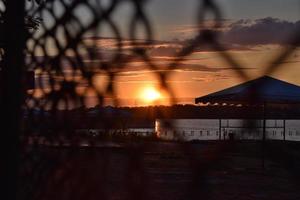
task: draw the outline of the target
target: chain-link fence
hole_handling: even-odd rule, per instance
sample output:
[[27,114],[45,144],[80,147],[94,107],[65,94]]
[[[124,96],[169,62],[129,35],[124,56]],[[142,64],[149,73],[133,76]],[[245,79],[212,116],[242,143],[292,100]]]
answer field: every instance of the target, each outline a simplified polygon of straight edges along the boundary
[[[221,7],[214,0],[201,0],[195,9],[197,33],[166,65],[163,71],[146,50],[157,42],[154,36],[153,26],[146,11],[148,1],[144,0],[34,0],[23,2],[1,0],[0,5],[0,23],[2,31],[0,32],[1,64],[1,103],[3,111],[2,118],[4,134],[1,151],[4,159],[2,174],[6,192],[12,199],[16,193],[18,198],[23,199],[199,199],[249,199],[253,198],[290,199],[298,199],[296,178],[299,174],[297,168],[297,145],[283,146],[276,143],[269,144],[266,153],[270,158],[270,166],[276,163],[292,174],[271,179],[272,175],[278,172],[263,171],[259,175],[255,166],[251,168],[243,158],[248,156],[252,159],[260,157],[260,143],[236,143],[228,141],[220,141],[212,144],[170,143],[158,142],[154,137],[147,140],[134,138],[120,134],[112,140],[107,132],[125,119],[118,114],[107,114],[103,108],[109,96],[114,106],[120,106],[117,96],[115,82],[121,72],[137,60],[153,72],[161,88],[168,96],[171,104],[176,104],[176,96],[167,81],[185,59],[203,45],[207,45],[221,56],[243,80],[249,80],[250,76],[242,70],[243,66],[226,49],[221,43],[218,30],[223,26],[224,18]],[[299,43],[298,34],[299,30],[295,30],[285,50],[269,64],[264,73],[268,75],[279,69],[281,65],[296,49]],[[126,38],[114,16],[120,11],[122,5],[127,5],[131,9],[129,17]],[[84,127],[99,127],[104,130],[104,135],[95,139],[85,138],[75,133],[80,125]],[[225,179],[236,178],[236,183],[248,182],[240,175],[249,173],[256,185],[244,185],[240,192],[232,192],[237,185],[232,184],[226,185]],[[22,81],[29,71],[35,71],[35,89],[27,90]],[[286,185],[277,191],[291,195],[273,197],[270,180]],[[99,110],[91,116],[86,107],[91,94],[95,97]],[[233,172],[229,170],[231,162],[238,162],[242,165]],[[110,29],[111,38],[105,38],[103,34],[105,27]],[[95,80],[100,73],[105,80],[101,86]],[[112,48],[106,56],[105,43],[108,39]],[[167,113],[157,108],[157,116],[168,117]],[[259,188],[257,196],[251,194],[251,189],[245,187]],[[240,153],[239,159],[234,161],[233,156]],[[145,32],[141,40],[140,29]],[[290,182],[281,181],[288,176]],[[210,23],[207,23],[207,16],[211,17]],[[249,102],[255,101],[256,95]],[[275,170],[282,170],[276,165]]]

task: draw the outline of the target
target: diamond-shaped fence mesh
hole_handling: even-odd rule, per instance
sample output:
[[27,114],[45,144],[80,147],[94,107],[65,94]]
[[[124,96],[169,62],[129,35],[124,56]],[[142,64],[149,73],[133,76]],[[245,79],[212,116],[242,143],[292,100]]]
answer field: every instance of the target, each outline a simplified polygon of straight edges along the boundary
[[[145,0],[31,0],[24,4],[25,17],[14,12],[16,18],[21,17],[25,21],[23,34],[25,46],[19,53],[23,55],[24,69],[18,72],[24,74],[34,70],[35,81],[34,88],[23,92],[20,119],[18,156],[19,154],[17,196],[21,199],[190,199],[229,199],[225,192],[218,196],[214,191],[221,188],[211,186],[218,176],[224,176],[225,171],[220,174],[211,174],[211,170],[216,168],[242,144],[225,141],[206,146],[183,143],[158,143],[134,139],[128,135],[126,141],[121,133],[114,133],[119,136],[117,144],[111,140],[109,132],[111,128],[122,122],[116,115],[109,117],[103,108],[109,100],[115,106],[119,106],[115,82],[121,72],[137,60],[151,70],[157,79],[161,88],[168,96],[171,104],[176,104],[176,97],[168,82],[174,70],[180,68],[180,63],[202,45],[207,45],[221,56],[243,80],[249,80],[249,75],[241,69],[243,67],[226,49],[219,41],[219,33],[215,30],[222,27],[224,20],[221,7],[214,0],[201,0],[195,9],[197,26],[197,35],[190,41],[162,68],[149,54],[147,49],[156,44],[152,23],[146,10],[149,1]],[[269,74],[280,68],[280,64],[294,52],[299,42],[298,29],[290,40],[289,45],[267,68],[265,75]],[[105,131],[98,139],[77,135],[76,128],[81,127],[100,127]],[[121,30],[121,26],[116,19],[116,15],[122,11],[122,5],[126,5],[131,9],[128,16],[127,33]],[[1,72],[10,67],[3,62],[8,44],[4,33],[0,32],[0,45]],[[280,163],[295,175],[299,175],[289,162],[294,162],[294,157],[285,155],[283,151],[268,146],[279,155],[287,158]],[[6,5],[12,5],[3,0],[0,4],[0,26],[5,27],[12,21],[4,17]],[[100,110],[92,115],[85,107],[92,96]],[[267,183],[257,177],[257,184],[261,186]],[[104,33],[108,28],[111,37],[107,38]],[[97,81],[100,74],[103,80],[101,86]],[[206,20],[207,16],[213,17],[209,24]],[[161,116],[165,115],[164,111],[157,109]],[[255,95],[248,102],[255,101]],[[172,130],[173,124],[167,124]],[[258,148],[254,145],[246,148]],[[276,161],[276,156],[271,158]]]

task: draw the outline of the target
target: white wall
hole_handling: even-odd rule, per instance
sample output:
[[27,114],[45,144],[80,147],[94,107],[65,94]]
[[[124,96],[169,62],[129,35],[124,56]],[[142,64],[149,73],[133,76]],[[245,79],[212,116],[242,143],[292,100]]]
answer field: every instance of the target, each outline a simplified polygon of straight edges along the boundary
[[126,129],[126,132],[130,134],[132,134],[132,133],[137,135],[140,136],[150,136],[155,133],[155,129],[153,128],[128,128],[130,129]]
[[119,133],[128,134],[126,135],[134,134],[138,136],[150,136],[155,133],[155,129],[153,128],[131,128],[123,130],[119,129],[111,129],[107,130],[103,129],[80,129],[76,130],[76,133],[87,134],[99,134],[103,133],[112,134]]
[[[188,141],[193,140],[210,140],[229,139],[229,134],[233,134],[235,139],[257,140],[261,140],[263,136],[263,120],[253,120],[231,119],[225,119],[221,120],[217,119],[185,119],[167,120],[163,120],[157,119],[155,125],[155,129],[157,136],[163,139],[170,140],[184,140]],[[270,120],[266,120],[266,139],[273,140],[284,140],[284,120]],[[285,120],[285,124],[286,140],[296,141],[300,141],[300,120]],[[221,128],[221,134],[219,133]],[[164,122],[168,122],[167,124]]]
[[299,141],[300,141],[300,121],[298,120],[286,120],[286,140]]
[[180,119],[176,120],[156,120],[155,126],[155,130],[157,134],[158,137],[168,140],[188,140],[186,141],[193,140],[219,140],[219,121],[217,120],[201,119]]

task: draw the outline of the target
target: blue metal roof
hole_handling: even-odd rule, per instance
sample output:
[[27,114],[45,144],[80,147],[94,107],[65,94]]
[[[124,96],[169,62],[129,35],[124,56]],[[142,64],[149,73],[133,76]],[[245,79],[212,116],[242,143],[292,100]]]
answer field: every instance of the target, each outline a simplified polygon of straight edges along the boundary
[[300,87],[296,85],[280,80],[274,78],[269,76],[263,76],[263,77],[240,84],[220,91],[201,97],[195,99],[196,103],[253,103],[264,103],[262,102],[271,103],[300,103]]

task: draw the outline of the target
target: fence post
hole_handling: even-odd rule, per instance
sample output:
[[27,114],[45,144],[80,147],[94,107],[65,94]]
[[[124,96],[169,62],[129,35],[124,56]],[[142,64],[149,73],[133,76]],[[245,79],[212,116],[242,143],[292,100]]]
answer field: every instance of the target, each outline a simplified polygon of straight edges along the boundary
[[266,136],[266,121],[267,115],[266,111],[267,107],[267,103],[265,102],[263,102],[263,128],[262,144],[262,168],[264,171],[265,167],[265,152]]
[[22,81],[24,62],[24,57],[23,53],[25,44],[25,39],[24,18],[25,14],[24,7],[25,5],[24,0],[9,0],[4,2],[6,7],[4,18],[4,23],[3,30],[4,52],[5,54],[3,59],[3,63],[1,71],[1,89],[0,102],[1,110],[0,114],[1,118],[1,129],[0,150],[1,158],[0,175],[1,189],[0,193],[1,199],[17,199],[18,166],[20,153],[19,144],[21,109],[23,94],[22,96],[23,91],[21,82]]
[[219,119],[219,140],[221,140],[222,124],[222,119]]
[[283,122],[283,140],[286,141],[286,119],[284,119]]

